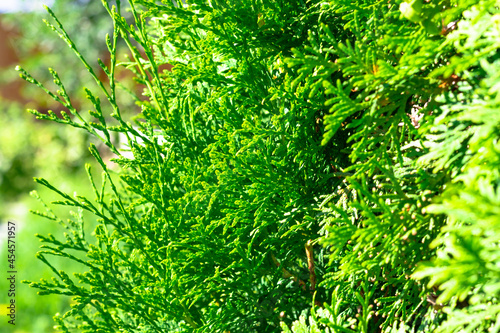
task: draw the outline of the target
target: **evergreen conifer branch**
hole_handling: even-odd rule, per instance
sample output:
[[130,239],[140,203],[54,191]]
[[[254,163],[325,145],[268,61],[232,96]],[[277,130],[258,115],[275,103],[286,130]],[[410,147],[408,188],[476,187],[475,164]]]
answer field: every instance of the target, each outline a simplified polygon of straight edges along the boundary
[[[287,1],[233,2],[196,0],[168,2],[129,0],[133,25],[120,15],[123,5],[103,3],[113,21],[113,36],[105,37],[111,64],[99,63],[110,86],[97,82],[114,112],[105,114],[97,93],[86,90],[95,122],[86,121],[74,107],[56,71],[52,73],[59,90],[56,95],[22,69],[20,74],[67,108],[70,114],[34,113],[39,117],[90,131],[110,148],[120,169],[115,175],[95,144],[89,150],[103,170],[101,187],[96,186],[90,167],[86,167],[95,200],[66,194],[44,179],[36,180],[63,197],[57,203],[91,213],[99,221],[93,235],[85,234],[83,213],[74,214],[75,221],[62,222],[50,209],[39,214],[62,224],[69,231],[63,240],[40,235],[44,246],[38,257],[53,270],[55,279],[31,284],[42,292],[74,296],[76,303],[67,314],[54,318],[63,332],[112,332],[121,330],[133,332],[335,332],[498,331],[497,248],[498,164],[498,0],[464,1]],[[136,99],[141,114],[128,121],[119,108],[117,66],[125,66],[146,89]],[[52,266],[48,254],[75,260],[88,269],[74,278]],[[56,25],[51,25],[72,48],[94,79],[99,79],[50,10]],[[132,58],[119,64],[116,44],[122,38],[128,47]],[[124,133],[131,156],[126,158],[110,133]],[[66,252],[70,249],[87,254],[83,258]]]

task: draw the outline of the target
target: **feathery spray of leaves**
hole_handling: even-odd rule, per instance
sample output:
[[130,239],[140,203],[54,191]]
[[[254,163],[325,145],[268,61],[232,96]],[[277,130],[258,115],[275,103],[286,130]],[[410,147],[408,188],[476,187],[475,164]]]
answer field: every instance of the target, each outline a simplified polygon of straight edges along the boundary
[[[200,0],[158,3],[130,0],[128,9],[136,22],[130,26],[119,13],[124,9],[103,3],[114,22],[114,35],[107,38],[111,65],[99,64],[107,76],[107,83],[101,82],[55,16],[50,26],[70,45],[97,83],[108,103],[105,107],[95,92],[87,91],[95,122],[87,120],[73,104],[55,70],[51,72],[59,89],[55,94],[21,68],[21,75],[69,110],[60,117],[31,111],[39,117],[83,129],[102,140],[116,156],[113,161],[122,168],[114,175],[94,145],[89,148],[104,171],[100,188],[88,169],[95,200],[70,196],[41,178],[36,181],[63,196],[56,204],[76,207],[95,216],[99,224],[92,235],[84,234],[82,213],[64,226],[70,230],[65,241],[40,235],[45,248],[38,256],[54,271],[55,280],[31,283],[43,293],[58,293],[75,297],[74,309],[56,319],[61,331],[110,332],[121,330],[139,332],[192,331],[205,332],[372,332],[498,330],[498,305],[495,270],[497,238],[495,219],[498,203],[497,91],[498,1],[326,2],[312,1],[208,2]],[[140,112],[132,121],[124,119],[117,100],[116,66],[128,67],[145,90],[137,99]],[[49,255],[64,256],[81,263],[88,271],[73,277],[51,265]],[[115,45],[122,38],[130,49],[131,61],[118,63]],[[127,157],[111,138],[114,131],[125,135],[132,156]],[[81,251],[87,258],[72,256],[68,250]],[[47,218],[61,222],[48,208]]]

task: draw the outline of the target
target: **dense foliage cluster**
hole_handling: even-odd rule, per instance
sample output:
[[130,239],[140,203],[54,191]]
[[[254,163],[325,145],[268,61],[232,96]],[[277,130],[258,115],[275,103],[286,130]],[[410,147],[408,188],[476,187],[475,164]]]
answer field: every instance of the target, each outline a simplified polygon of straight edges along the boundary
[[[104,171],[99,184],[87,168],[95,196],[94,200],[61,192],[44,178],[36,180],[63,196],[56,204],[78,207],[74,221],[61,221],[48,208],[44,215],[69,229],[65,240],[40,235],[44,248],[37,256],[54,270],[54,280],[31,283],[41,292],[73,296],[73,310],[55,318],[62,332],[367,332],[500,332],[499,236],[500,94],[500,4],[499,0],[383,1],[269,1],[186,0],[178,1],[130,0],[127,5],[103,3],[115,23],[113,34],[107,38],[111,61],[99,64],[108,78],[100,80],[94,67],[82,55],[55,15],[52,27],[68,43],[97,82],[108,103],[102,103],[96,92],[87,91],[91,120],[74,106],[55,70],[51,70],[58,92],[52,92],[21,68],[22,77],[39,86],[69,111],[60,116],[32,111],[36,116],[83,129],[100,138],[116,157],[107,162],[94,144],[89,149]],[[126,66],[145,89],[136,99],[141,112],[125,120],[116,95],[124,93],[115,75],[117,66]],[[81,263],[88,272],[72,275],[51,265],[49,255],[62,256]],[[119,63],[115,53],[119,38],[130,47],[130,60]],[[94,215],[98,224],[91,236],[86,232],[84,210]],[[131,26],[120,14],[128,9],[135,20]],[[119,133],[124,142],[117,142],[113,133]]]

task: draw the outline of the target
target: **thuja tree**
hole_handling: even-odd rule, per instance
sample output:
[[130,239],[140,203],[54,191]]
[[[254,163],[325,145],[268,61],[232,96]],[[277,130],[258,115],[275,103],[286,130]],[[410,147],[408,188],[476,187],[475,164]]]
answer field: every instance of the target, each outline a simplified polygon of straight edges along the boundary
[[[87,169],[95,199],[63,193],[45,179],[35,180],[62,195],[55,204],[78,207],[74,220],[62,221],[49,208],[40,214],[68,228],[64,239],[39,235],[43,245],[38,257],[54,271],[54,280],[30,283],[41,292],[72,296],[75,304],[68,313],[54,317],[63,332],[194,332],[314,332],[499,331],[498,225],[499,133],[498,96],[500,21],[499,1],[227,1],[174,1],[130,0],[127,4],[102,2],[114,22],[113,35],[106,38],[111,62],[98,62],[108,77],[101,82],[92,63],[86,60],[54,14],[49,25],[65,40],[101,88],[100,92],[85,91],[92,108],[88,116],[73,105],[56,71],[50,70],[59,89],[55,93],[20,68],[22,77],[39,86],[69,111],[60,116],[32,111],[37,116],[88,131],[101,141],[116,157],[108,162],[94,144],[89,149],[103,170],[101,182]],[[144,88],[141,96],[135,96],[140,109],[132,119],[125,119],[116,96],[125,93],[115,76],[116,66],[126,66]],[[81,263],[87,272],[73,275],[51,265],[50,256],[61,256]],[[122,39],[130,48],[130,60],[118,62],[115,46]],[[93,234],[86,233],[87,211],[98,222]],[[128,10],[135,19],[130,26],[120,14]],[[117,132],[126,142],[115,141]]]

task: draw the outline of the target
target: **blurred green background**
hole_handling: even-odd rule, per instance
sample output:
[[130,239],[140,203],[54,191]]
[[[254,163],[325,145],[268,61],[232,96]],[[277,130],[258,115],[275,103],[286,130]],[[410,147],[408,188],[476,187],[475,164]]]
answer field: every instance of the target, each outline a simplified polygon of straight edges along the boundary
[[[19,282],[23,280],[37,281],[41,278],[49,278],[54,274],[35,256],[40,244],[35,234],[52,234],[61,236],[64,230],[56,223],[32,214],[28,210],[44,210],[43,206],[28,194],[35,188],[45,202],[59,199],[55,194],[35,184],[32,177],[43,177],[60,189],[71,194],[75,192],[93,198],[83,164],[93,162],[87,147],[92,140],[85,132],[59,124],[37,120],[25,110],[31,108],[44,112],[48,110],[60,111],[61,107],[53,103],[40,89],[22,82],[14,68],[19,64],[49,88],[54,88],[47,67],[53,67],[59,74],[76,105],[87,111],[82,86],[94,89],[95,85],[70,49],[42,20],[49,18],[38,0],[9,0],[0,5],[0,108],[1,115],[0,130],[0,264],[2,276],[6,276],[7,266],[7,253],[6,234],[8,221],[16,222],[16,262],[17,272],[16,309],[16,326],[7,325],[8,282],[5,277],[0,279],[0,311],[1,317],[0,332],[54,332],[52,316],[57,312],[63,313],[69,310],[71,299],[64,296],[37,296],[36,290]],[[58,17],[83,54],[91,64],[97,64],[97,58],[106,59],[105,34],[112,32],[112,22],[100,2],[95,0],[54,0],[46,2]],[[69,273],[81,270],[69,261],[55,258],[56,267]],[[68,209],[55,210],[63,220],[70,217]],[[99,178],[100,170],[95,166],[95,175]]]

